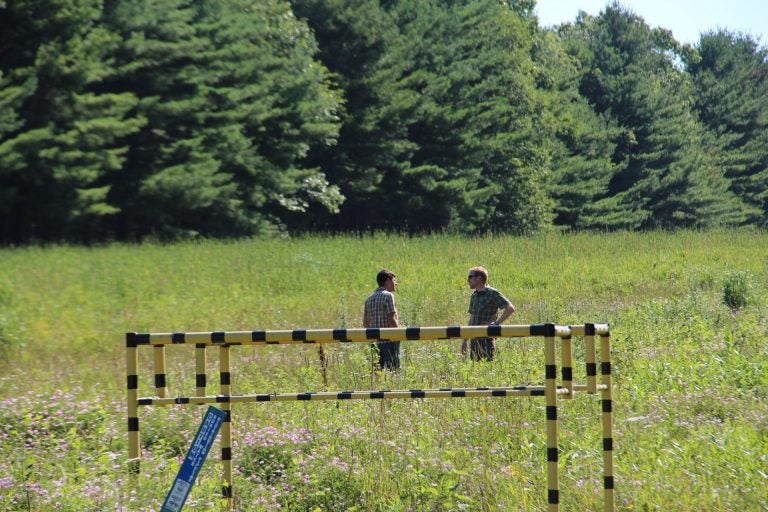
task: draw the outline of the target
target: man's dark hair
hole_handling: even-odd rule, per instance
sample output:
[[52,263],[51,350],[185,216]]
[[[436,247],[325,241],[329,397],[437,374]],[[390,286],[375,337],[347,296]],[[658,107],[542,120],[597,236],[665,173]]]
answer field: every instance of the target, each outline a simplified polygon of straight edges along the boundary
[[382,287],[388,279],[397,277],[394,273],[385,269],[383,269],[378,272],[377,276],[377,280],[378,286]]

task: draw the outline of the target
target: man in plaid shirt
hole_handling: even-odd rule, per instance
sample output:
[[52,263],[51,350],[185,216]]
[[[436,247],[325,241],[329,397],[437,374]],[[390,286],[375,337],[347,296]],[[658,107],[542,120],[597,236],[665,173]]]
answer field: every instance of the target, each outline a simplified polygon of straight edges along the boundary
[[[488,286],[488,272],[484,267],[480,266],[469,269],[468,282],[470,288],[474,290],[470,300],[469,311],[469,325],[494,325],[502,323],[515,311],[515,307],[506,297],[493,287]],[[492,361],[495,354],[495,339],[486,337],[472,339],[470,345],[470,356],[473,361],[485,360]],[[466,347],[467,339],[462,342],[461,349],[462,355],[466,355]],[[503,309],[502,315],[498,317],[498,312]]]
[[[383,269],[377,275],[378,288],[366,299],[364,306],[364,315],[363,324],[365,328],[376,328],[399,327],[399,320],[395,300],[394,293],[397,282],[395,274],[389,270]],[[400,368],[400,341],[390,342],[381,341],[376,344],[379,356],[379,365],[381,369],[395,370]]]

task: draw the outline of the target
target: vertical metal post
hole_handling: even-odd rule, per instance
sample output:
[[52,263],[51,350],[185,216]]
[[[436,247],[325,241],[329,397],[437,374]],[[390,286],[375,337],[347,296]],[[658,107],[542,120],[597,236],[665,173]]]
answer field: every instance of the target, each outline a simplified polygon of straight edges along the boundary
[[140,439],[138,409],[138,355],[136,333],[126,333],[126,365],[127,387],[127,411],[128,445],[128,469],[131,474],[138,474],[140,469]]
[[545,388],[546,410],[547,452],[548,498],[548,512],[557,512],[559,508],[559,481],[558,448],[557,401],[557,389],[556,380],[557,376],[555,346],[555,324],[545,324]]
[[165,345],[156,345],[154,348],[154,364],[156,396],[164,399],[167,395],[166,368]]
[[[232,507],[233,488],[232,485],[232,453],[231,430],[231,404],[228,398],[220,405],[226,415],[222,424],[221,433],[221,457],[224,475],[224,481],[222,491],[223,497],[227,499],[228,508]],[[231,393],[230,354],[230,349],[229,345],[221,345],[220,350],[220,394],[229,397]]]
[[562,366],[561,370],[563,387],[568,390],[568,394],[564,396],[567,399],[574,399],[573,371],[572,350],[572,339],[570,334],[561,338],[561,362]]
[[201,397],[206,395],[207,378],[206,377],[206,344],[196,344],[195,354],[196,360],[196,396]]
[[596,377],[597,373],[596,362],[595,333],[595,323],[589,323],[584,325],[585,334],[584,339],[585,340],[587,388],[587,392],[594,395],[597,391],[597,382]]
[[614,470],[612,424],[611,360],[610,349],[610,333],[600,335],[601,345],[601,382],[603,386],[601,395],[602,409],[603,447],[604,477],[604,512],[613,512],[615,508],[614,483]]

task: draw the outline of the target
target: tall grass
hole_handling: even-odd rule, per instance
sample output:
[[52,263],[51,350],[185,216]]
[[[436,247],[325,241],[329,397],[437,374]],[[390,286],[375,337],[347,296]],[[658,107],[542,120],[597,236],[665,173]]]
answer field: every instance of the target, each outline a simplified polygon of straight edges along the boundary
[[[768,237],[764,232],[744,231],[543,235],[533,238],[432,236],[314,237],[215,242],[8,249],[0,251],[0,349],[4,360],[0,380],[0,510],[153,510],[159,508],[201,417],[202,409],[177,407],[141,409],[143,461],[141,484],[135,488],[126,477],[124,333],[299,328],[360,327],[363,300],[375,287],[375,273],[384,266],[398,273],[398,308],[404,325],[455,325],[467,323],[467,269],[480,263],[490,270],[490,281],[519,307],[510,324],[611,322],[614,344],[615,424],[617,501],[620,510],[763,510],[768,508],[768,356],[766,350],[768,291]],[[543,510],[546,500],[544,413],[541,400],[497,399],[281,403],[234,406],[235,506],[242,510]],[[389,389],[541,383],[541,348],[535,339],[501,340],[498,361],[473,365],[458,356],[458,342],[404,342],[404,368],[399,374],[375,374],[365,345],[328,346],[328,389]],[[580,397],[561,403],[561,501],[564,510],[593,510],[601,507],[602,467],[598,400]],[[325,387],[314,347],[277,346],[233,349],[234,392],[317,391]],[[188,396],[194,388],[194,357],[182,347],[168,347],[171,393]],[[220,469],[209,460],[192,492],[186,510],[207,510],[219,503]],[[737,308],[725,298],[737,297],[734,275],[750,294]],[[150,372],[141,379],[141,396],[152,395]],[[143,368],[152,369],[146,353]]]

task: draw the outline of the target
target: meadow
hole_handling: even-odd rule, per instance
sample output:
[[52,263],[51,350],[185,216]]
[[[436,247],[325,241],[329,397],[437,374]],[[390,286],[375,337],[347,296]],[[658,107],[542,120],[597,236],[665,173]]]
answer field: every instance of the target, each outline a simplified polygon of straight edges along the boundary
[[[518,309],[507,324],[609,322],[612,331],[617,510],[701,511],[768,510],[768,233],[750,230],[544,235],[533,237],[397,236],[322,236],[85,247],[61,246],[0,249],[0,511],[148,511],[160,509],[205,409],[184,405],[141,409],[142,467],[138,483],[127,475],[125,332],[152,332],[361,327],[362,302],[375,287],[375,273],[385,266],[398,274],[397,301],[403,326],[466,325],[468,300],[467,269],[479,264],[490,270],[490,283],[511,299]],[[546,510],[546,452],[544,399],[469,398],[410,400],[236,404],[232,408],[235,510],[357,511]],[[543,383],[541,342],[535,338],[499,339],[497,361],[473,364],[459,356],[459,340],[403,342],[403,369],[397,373],[373,372],[366,344],[327,345],[328,373],[324,383],[315,346],[234,347],[232,354],[234,392],[279,392],[493,386]],[[560,404],[560,498],[562,511],[602,509],[602,457],[599,399],[584,396]],[[221,470],[215,445],[183,509],[209,510],[221,507]],[[191,395],[194,390],[194,355],[188,347],[168,347],[168,375],[172,395]],[[152,396],[151,353],[143,354],[140,396]],[[209,382],[213,383],[218,361],[210,356]]]

